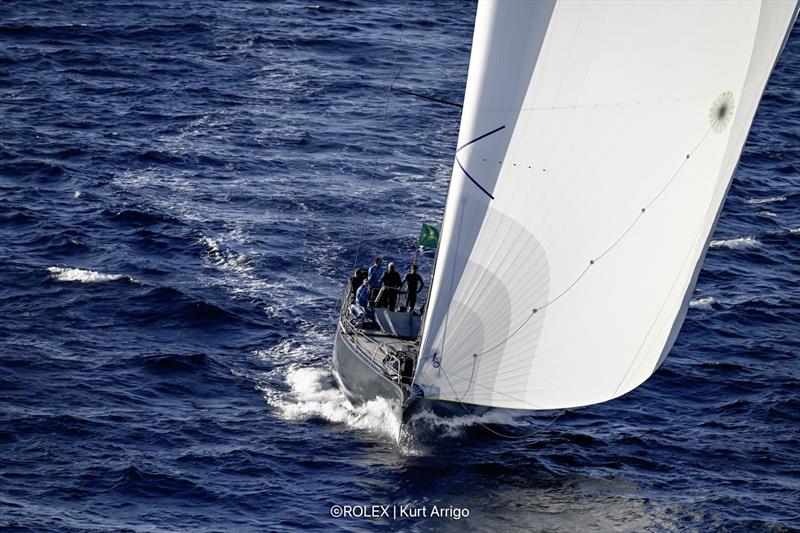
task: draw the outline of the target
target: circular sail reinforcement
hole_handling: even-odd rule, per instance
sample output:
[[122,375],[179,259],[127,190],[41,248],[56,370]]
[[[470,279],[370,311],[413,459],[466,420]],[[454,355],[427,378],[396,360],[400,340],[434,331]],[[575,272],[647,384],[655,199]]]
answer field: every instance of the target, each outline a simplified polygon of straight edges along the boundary
[[734,92],[730,91],[726,91],[717,96],[712,105],[709,111],[709,122],[714,133],[719,134],[723,132],[732,122],[735,108]]

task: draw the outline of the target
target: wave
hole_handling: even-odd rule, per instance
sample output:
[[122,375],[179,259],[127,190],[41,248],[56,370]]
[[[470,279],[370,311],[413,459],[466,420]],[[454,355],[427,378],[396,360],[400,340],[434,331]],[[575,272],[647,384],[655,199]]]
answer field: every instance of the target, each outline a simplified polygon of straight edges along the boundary
[[59,267],[52,266],[47,269],[51,274],[52,279],[57,281],[68,282],[97,283],[107,282],[120,280],[135,281],[132,277],[118,274],[107,274],[94,271],[81,269],[77,268]]
[[189,354],[156,354],[143,356],[141,360],[150,370],[156,373],[184,373],[188,372],[201,371],[209,365],[209,359],[204,353],[193,353]]
[[747,200],[747,204],[754,205],[758,205],[771,203],[784,202],[787,200],[787,196],[773,196],[775,197],[759,198],[754,198]]
[[147,208],[129,207],[118,210],[106,208],[102,213],[107,217],[115,222],[121,223],[135,227],[148,226],[159,224],[183,225],[183,222],[177,218],[167,213],[161,212]]
[[173,287],[161,285],[130,297],[129,302],[137,304],[128,307],[125,312],[130,316],[148,323],[158,322],[165,324],[189,323],[195,326],[206,326],[211,323],[215,323],[230,326],[241,317],[234,312],[231,312],[213,302],[185,292]]
[[291,368],[285,378],[290,388],[289,394],[282,394],[274,390],[264,390],[267,402],[276,409],[281,417],[288,420],[303,421],[315,418],[321,418],[330,422],[346,425],[355,429],[366,430],[374,434],[389,438],[399,444],[401,425],[400,414],[385,399],[379,398],[360,406],[353,406],[333,382],[329,372],[319,367],[303,367]]
[[775,213],[765,210],[763,210],[756,213],[757,216],[768,218],[776,218],[778,215]]
[[715,240],[710,242],[709,247],[711,249],[731,249],[750,248],[762,245],[758,240],[753,237],[739,237],[737,238],[722,240]]
[[35,177],[40,178],[54,178],[62,176],[66,171],[65,167],[49,161],[31,160],[23,160],[19,161],[14,161],[0,164],[0,172],[12,177],[25,178]]
[[710,297],[705,297],[691,300],[689,304],[690,308],[695,308],[707,310],[713,309],[713,304],[717,303],[713,297],[709,296]]
[[200,501],[214,501],[216,496],[211,490],[204,487],[188,477],[176,472],[152,470],[148,471],[131,464],[113,473],[108,477],[115,491],[128,495],[152,497],[158,497],[179,494],[187,495]]
[[[541,425],[536,426],[531,424],[526,418],[530,413],[514,413],[508,410],[498,409],[491,409],[483,414],[466,414],[443,418],[428,410],[418,411],[408,421],[408,425],[413,427],[416,433],[422,432],[435,434],[437,438],[446,437],[461,437],[464,430],[474,427],[479,427],[497,437],[504,437],[517,438],[522,435],[527,435],[532,438],[549,425],[550,421],[543,421]],[[507,429],[493,428],[487,426],[519,427],[517,431]]]

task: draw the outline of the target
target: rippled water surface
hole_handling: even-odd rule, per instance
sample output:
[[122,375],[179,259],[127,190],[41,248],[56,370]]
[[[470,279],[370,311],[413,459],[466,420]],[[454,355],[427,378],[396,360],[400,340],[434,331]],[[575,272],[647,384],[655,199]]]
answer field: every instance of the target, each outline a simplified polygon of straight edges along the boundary
[[[706,260],[688,318],[670,357],[649,382],[619,400],[567,413],[549,426],[545,417],[513,419],[500,412],[480,421],[499,431],[529,436],[501,440],[467,417],[439,424],[431,434],[398,436],[399,426],[380,402],[352,409],[334,387],[328,368],[339,294],[351,266],[394,64],[402,67],[397,85],[458,102],[463,96],[475,5],[464,3],[291,2],[285,3],[148,0],[101,3],[57,0],[0,2],[0,512],[0,525],[32,531],[182,531],[327,529],[622,530],[800,530],[800,30],[796,27],[766,92]],[[390,97],[363,252],[388,254],[406,268],[421,220],[436,220],[441,213],[458,126],[458,110],[397,94]],[[471,510],[462,520],[331,519],[333,504],[452,506]],[[432,257],[421,258],[426,277]]]

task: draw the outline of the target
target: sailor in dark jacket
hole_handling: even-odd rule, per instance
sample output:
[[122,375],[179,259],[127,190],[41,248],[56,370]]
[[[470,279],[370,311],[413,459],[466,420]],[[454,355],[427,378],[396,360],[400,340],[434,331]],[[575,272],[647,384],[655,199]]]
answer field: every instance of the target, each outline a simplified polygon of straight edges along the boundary
[[416,302],[418,292],[425,286],[422,276],[417,273],[417,264],[411,264],[411,271],[406,274],[402,283],[407,286],[406,307],[406,312],[413,313]]
[[389,263],[387,271],[381,276],[380,281],[382,286],[381,293],[378,304],[379,307],[386,306],[390,311],[394,311],[396,304],[398,291],[402,283],[401,277],[395,269],[394,263]]

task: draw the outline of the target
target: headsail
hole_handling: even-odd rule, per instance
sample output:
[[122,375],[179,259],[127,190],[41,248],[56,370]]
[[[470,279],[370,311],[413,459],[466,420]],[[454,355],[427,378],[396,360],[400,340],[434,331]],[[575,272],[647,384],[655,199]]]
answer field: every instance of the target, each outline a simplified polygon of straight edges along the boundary
[[797,15],[796,1],[694,2],[510,2],[481,0],[478,9],[460,133],[415,381],[426,396],[491,406],[527,409],[554,409],[598,403],[622,395],[647,379],[663,361],[680,329],[708,242],[766,82]]

